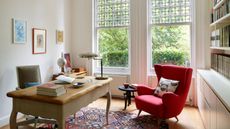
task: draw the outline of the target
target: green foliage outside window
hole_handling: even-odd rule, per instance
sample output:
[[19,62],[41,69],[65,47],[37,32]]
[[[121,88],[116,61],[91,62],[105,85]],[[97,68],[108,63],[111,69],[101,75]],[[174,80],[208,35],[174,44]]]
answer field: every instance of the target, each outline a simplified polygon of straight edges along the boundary
[[101,29],[98,31],[99,51],[103,58],[103,65],[109,67],[128,67],[128,32],[127,28],[111,28],[107,29]]
[[156,64],[170,64],[181,65],[185,65],[185,61],[186,62],[190,60],[190,43],[189,38],[190,40],[189,29],[190,31],[189,25],[177,25],[175,26],[154,26],[152,29],[152,55],[152,61],[153,65]]
[[[155,64],[159,63],[164,64],[168,64],[185,65],[185,62],[190,60],[190,53],[189,30],[189,25],[181,25],[179,26],[154,26],[152,29],[152,51],[152,63]],[[99,51],[103,58],[104,66],[111,67],[128,67],[128,32],[127,28],[112,28],[108,29],[99,29],[98,31]]]

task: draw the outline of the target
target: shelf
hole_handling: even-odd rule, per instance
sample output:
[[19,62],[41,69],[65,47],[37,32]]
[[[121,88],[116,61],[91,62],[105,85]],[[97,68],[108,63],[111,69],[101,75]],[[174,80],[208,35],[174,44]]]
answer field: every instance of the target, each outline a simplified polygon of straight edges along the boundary
[[216,4],[213,8],[213,10],[215,10],[221,6],[226,0],[222,0]]
[[222,55],[226,55],[230,56],[230,47],[210,47],[211,51],[211,53],[214,53]]
[[219,19],[211,24],[210,25],[211,30],[219,29],[219,28],[227,25],[230,24],[230,13],[228,13],[228,14]]

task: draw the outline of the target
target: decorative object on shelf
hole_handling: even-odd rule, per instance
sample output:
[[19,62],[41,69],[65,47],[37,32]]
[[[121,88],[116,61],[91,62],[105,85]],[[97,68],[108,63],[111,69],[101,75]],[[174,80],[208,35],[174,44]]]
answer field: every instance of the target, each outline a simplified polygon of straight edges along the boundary
[[79,57],[84,58],[98,60],[100,60],[101,68],[101,76],[95,78],[95,79],[100,80],[104,80],[108,79],[108,77],[104,77],[103,74],[103,60],[101,56],[100,58],[97,54],[93,53],[84,53],[79,55],[81,56]]
[[26,43],[27,39],[27,25],[26,21],[22,20],[14,19],[12,19],[13,23],[13,43],[22,44]]
[[64,32],[60,30],[57,30],[56,32],[56,36],[57,44],[62,44],[64,41],[64,35],[63,37]]
[[45,54],[46,52],[46,31],[45,29],[41,29],[33,28],[32,31],[33,35],[32,39],[33,37],[33,54]]
[[63,52],[61,55],[61,58],[58,58],[57,63],[60,68],[61,68],[61,72],[64,73],[64,67],[66,63],[65,57],[64,59],[63,56]]

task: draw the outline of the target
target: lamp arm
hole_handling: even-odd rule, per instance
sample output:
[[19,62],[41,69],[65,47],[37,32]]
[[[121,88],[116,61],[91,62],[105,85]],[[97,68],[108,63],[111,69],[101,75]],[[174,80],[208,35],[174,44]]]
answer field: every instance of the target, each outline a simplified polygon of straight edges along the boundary
[[101,58],[92,58],[95,60],[100,60],[101,68],[101,77],[103,77],[103,59]]

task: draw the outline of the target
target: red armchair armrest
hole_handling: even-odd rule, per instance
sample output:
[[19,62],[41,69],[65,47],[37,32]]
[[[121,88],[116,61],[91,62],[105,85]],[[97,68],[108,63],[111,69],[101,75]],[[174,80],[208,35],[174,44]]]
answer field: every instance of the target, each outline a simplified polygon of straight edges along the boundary
[[154,92],[156,90],[145,85],[138,85],[137,87],[137,91],[138,95],[152,95]]

